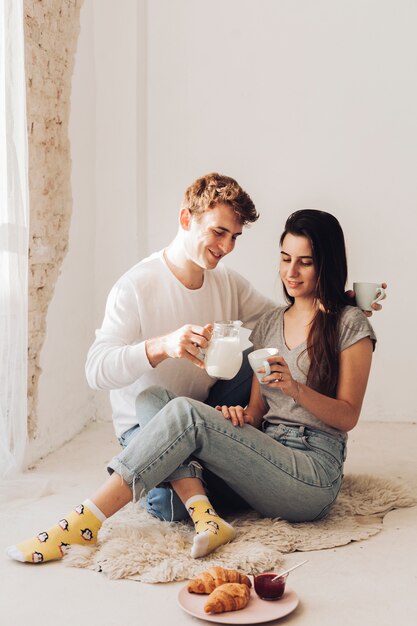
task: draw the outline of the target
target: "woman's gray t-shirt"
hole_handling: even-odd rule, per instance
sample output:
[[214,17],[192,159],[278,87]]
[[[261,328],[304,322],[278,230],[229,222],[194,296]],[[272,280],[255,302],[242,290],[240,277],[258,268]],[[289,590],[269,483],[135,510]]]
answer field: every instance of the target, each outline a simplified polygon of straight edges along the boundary
[[[273,347],[278,349],[280,355],[284,357],[293,378],[300,383],[305,384],[310,363],[305,341],[291,350],[287,347],[284,337],[284,313],[290,307],[282,306],[260,317],[249,338],[255,349],[266,347]],[[273,424],[302,425],[335,435],[339,438],[346,434],[326,424],[278,389],[270,388],[266,385],[261,385],[262,397],[269,408],[264,419]],[[376,337],[371,325],[361,310],[355,307],[346,306],[341,314],[339,329],[340,334],[339,343],[341,352],[363,338],[368,337],[375,343]]]

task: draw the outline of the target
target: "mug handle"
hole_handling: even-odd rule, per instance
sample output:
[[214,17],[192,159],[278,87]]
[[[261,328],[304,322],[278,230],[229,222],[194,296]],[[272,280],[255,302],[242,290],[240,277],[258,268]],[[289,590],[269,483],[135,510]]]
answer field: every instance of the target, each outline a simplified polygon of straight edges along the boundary
[[382,287],[378,287],[376,291],[377,296],[372,302],[372,304],[378,303],[379,302],[384,299],[385,299],[386,295],[385,291]]
[[265,360],[263,363],[263,366],[265,370],[265,375],[263,376],[267,376],[271,374],[271,370],[269,362]]

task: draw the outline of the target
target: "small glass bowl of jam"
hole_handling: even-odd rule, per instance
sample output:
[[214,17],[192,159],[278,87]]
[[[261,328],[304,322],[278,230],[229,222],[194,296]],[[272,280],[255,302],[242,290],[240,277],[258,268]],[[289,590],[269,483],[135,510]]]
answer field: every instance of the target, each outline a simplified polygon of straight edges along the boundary
[[262,573],[254,577],[254,587],[255,591],[260,598],[264,600],[277,600],[281,599],[284,593],[286,584],[287,575],[281,576],[277,578],[277,574],[271,573]]

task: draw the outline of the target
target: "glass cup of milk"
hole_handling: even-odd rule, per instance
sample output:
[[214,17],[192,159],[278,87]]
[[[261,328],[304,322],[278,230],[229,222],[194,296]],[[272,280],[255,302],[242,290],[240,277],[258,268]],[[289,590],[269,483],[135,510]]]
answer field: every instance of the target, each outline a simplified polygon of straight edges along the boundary
[[232,379],[238,372],[242,364],[242,352],[240,338],[240,333],[241,321],[222,321],[217,323],[215,321],[211,339],[205,354],[205,367],[208,374],[213,377],[226,380]]

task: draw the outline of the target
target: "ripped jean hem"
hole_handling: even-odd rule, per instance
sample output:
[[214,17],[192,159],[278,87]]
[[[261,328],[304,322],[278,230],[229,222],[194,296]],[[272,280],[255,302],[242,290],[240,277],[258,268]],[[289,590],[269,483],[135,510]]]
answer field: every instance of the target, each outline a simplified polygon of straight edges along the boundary
[[[157,485],[153,484],[149,485],[144,478],[143,474],[137,474],[116,457],[108,463],[107,470],[110,475],[116,473],[121,476],[132,491],[133,497],[133,502],[137,501]],[[173,472],[161,484],[168,484],[172,481],[187,478],[199,478],[203,483],[203,473],[201,465],[197,461],[191,460],[188,465],[182,465]]]

